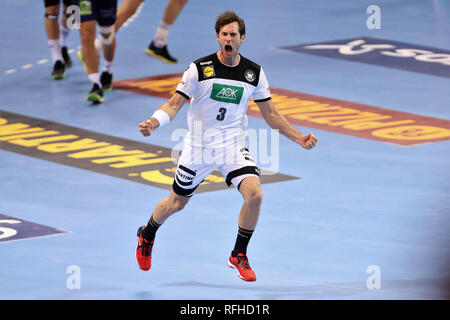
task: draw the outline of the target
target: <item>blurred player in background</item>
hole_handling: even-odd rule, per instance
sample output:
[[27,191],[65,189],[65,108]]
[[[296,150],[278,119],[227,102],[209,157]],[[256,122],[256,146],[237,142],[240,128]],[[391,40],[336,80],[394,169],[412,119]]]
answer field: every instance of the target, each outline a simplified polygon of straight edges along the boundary
[[[114,25],[116,21],[117,0],[105,0],[99,1],[79,0],[81,18],[80,31],[82,46],[82,50],[78,53],[79,57],[82,62],[89,79],[92,84],[92,89],[88,94],[86,99],[96,104],[100,103],[104,101],[103,92],[111,91],[113,74],[112,70],[116,43]],[[103,45],[104,60],[101,76],[99,73],[99,58],[94,44],[96,35],[96,27],[97,23],[99,28],[100,38]]]
[[[166,6],[163,17],[157,28],[153,38],[145,52],[149,55],[167,63],[174,64],[178,62],[177,59],[171,56],[168,51],[167,42],[169,31],[188,0],[169,0]],[[117,11],[117,19],[115,25],[115,32],[117,33],[124,23],[135,14],[139,7],[143,4],[144,0],[124,0],[119,7]],[[103,50],[103,45],[100,37],[98,37],[95,42],[98,53]]]
[[47,38],[51,53],[53,65],[53,69],[51,75],[52,79],[57,80],[65,78],[65,68],[69,68],[72,67],[72,63],[66,44],[66,40],[70,31],[67,25],[67,20],[70,14],[67,12],[67,8],[73,4],[73,0],[62,0],[63,4],[63,11],[61,16],[60,25],[58,20],[60,12],[60,0],[44,0],[45,8],[45,19],[44,21]]

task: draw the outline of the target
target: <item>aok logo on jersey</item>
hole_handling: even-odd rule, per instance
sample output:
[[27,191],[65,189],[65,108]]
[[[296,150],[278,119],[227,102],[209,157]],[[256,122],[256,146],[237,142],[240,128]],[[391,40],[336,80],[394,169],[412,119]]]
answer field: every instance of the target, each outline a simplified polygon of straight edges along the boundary
[[214,100],[224,102],[238,104],[240,103],[243,93],[243,87],[239,87],[228,85],[214,83],[213,86],[210,98]]
[[[282,114],[292,123],[302,126],[319,129],[362,138],[405,146],[410,146],[419,144],[450,140],[450,121],[443,119],[429,117],[346,101],[302,93],[271,87],[271,96],[277,110]],[[114,88],[169,99],[174,92],[182,76],[181,73],[172,74],[113,82]],[[251,100],[247,112],[249,116],[262,117],[257,105]],[[231,90],[225,93],[232,97],[239,92]],[[215,95],[220,93],[224,87],[216,87]]]
[[421,46],[413,44],[368,37],[355,38],[339,40],[313,44],[304,44],[282,47],[279,48],[291,51],[334,58],[375,65],[444,77],[450,78],[450,51],[443,49]]

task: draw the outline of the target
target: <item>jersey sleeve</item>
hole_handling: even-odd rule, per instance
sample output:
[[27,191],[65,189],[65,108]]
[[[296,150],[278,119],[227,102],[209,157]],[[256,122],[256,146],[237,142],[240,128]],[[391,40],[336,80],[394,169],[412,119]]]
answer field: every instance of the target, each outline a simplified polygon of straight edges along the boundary
[[255,102],[260,102],[270,100],[271,98],[269,86],[266,76],[263,69],[261,68],[260,70],[259,81],[253,95],[253,98]]
[[181,80],[177,86],[176,91],[178,93],[185,97],[186,99],[190,99],[193,95],[194,96],[198,87],[198,74],[196,65],[192,62],[184,73]]

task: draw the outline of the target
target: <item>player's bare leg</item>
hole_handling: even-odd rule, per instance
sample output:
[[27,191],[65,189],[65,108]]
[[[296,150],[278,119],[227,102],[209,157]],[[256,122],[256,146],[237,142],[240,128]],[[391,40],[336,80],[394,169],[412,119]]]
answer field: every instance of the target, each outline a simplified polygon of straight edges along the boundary
[[86,70],[87,74],[98,73],[98,57],[97,52],[94,45],[94,42],[96,34],[96,26],[97,22],[94,20],[83,22],[81,24],[80,31],[82,50],[84,61],[86,66]]
[[162,20],[163,21],[168,24],[171,25],[173,24],[184,7],[188,1],[189,0],[170,0],[167,5],[165,10],[164,13]]
[[246,281],[256,281],[256,276],[249,264],[247,256],[247,247],[254,230],[255,230],[259,217],[263,196],[259,178],[254,176],[249,176],[242,181],[239,190],[245,200],[241,210],[238,221],[238,233],[234,249],[231,254],[228,263],[229,266],[237,270],[240,278]]
[[241,185],[239,190],[242,195],[244,199],[244,203],[241,209],[238,222],[239,227],[249,230],[254,230],[258,221],[259,216],[263,197],[260,181],[259,177],[253,176],[249,176],[242,181]]
[[59,26],[57,17],[59,16],[60,5],[53,5],[55,6],[50,6],[45,8],[45,14],[46,16],[44,22],[46,32],[48,40],[54,40],[59,39]]
[[166,63],[174,64],[178,62],[176,58],[172,57],[169,53],[167,47],[167,41],[169,30],[188,1],[189,0],[170,0],[167,5],[165,9],[163,17],[157,29],[153,39],[150,44],[146,50],[146,53],[151,56],[157,58]]
[[100,82],[100,78],[98,70],[98,55],[96,50],[94,44],[96,33],[96,25],[98,23],[94,20],[82,22],[80,26],[80,33],[82,45],[82,57],[84,61],[85,66],[85,70],[88,75],[90,81],[93,85],[92,89],[87,96],[87,100],[91,101],[95,104],[103,102],[103,93]]
[[72,66],[72,61],[68,52],[68,49],[66,44],[66,40],[70,32],[70,29],[67,23],[68,18],[71,14],[67,12],[68,5],[64,5],[63,7],[63,11],[61,16],[60,25],[60,36],[59,34],[61,50],[64,61],[65,67],[67,68],[71,68]]
[[60,7],[60,5],[53,5],[45,8],[45,15],[44,24],[51,53],[52,57],[53,65],[53,70],[51,75],[52,79],[63,79],[65,76],[65,68],[64,61],[63,57],[61,53],[61,49],[59,40],[60,34],[58,19]]
[[[128,19],[135,14],[138,8],[143,2],[143,0],[124,0],[122,2],[117,10],[116,19],[114,26],[115,33],[117,33]],[[101,39],[99,35],[95,40],[95,47],[99,55],[105,48],[105,46]]]
[[121,4],[117,10],[117,17],[115,25],[115,32],[117,33],[122,26],[130,17],[136,13],[138,6],[144,1],[140,0],[124,0]]
[[105,92],[108,92],[112,90],[113,70],[113,63],[115,54],[116,40],[115,33],[114,31],[107,33],[103,33],[101,30],[100,37],[102,37],[104,52],[103,50],[104,60],[100,81]]
[[176,212],[182,210],[189,201],[190,197],[186,197],[178,195],[173,191],[171,191],[170,195],[165,199],[159,202],[156,206],[152,215],[154,219],[158,224],[162,224],[167,218]]
[[156,232],[161,225],[171,215],[183,209],[190,199],[189,197],[180,196],[171,191],[170,195],[165,199],[161,201],[157,204],[147,225],[139,228],[137,233],[138,241],[136,252],[136,259],[140,268],[145,271],[149,270],[151,267],[151,255]]

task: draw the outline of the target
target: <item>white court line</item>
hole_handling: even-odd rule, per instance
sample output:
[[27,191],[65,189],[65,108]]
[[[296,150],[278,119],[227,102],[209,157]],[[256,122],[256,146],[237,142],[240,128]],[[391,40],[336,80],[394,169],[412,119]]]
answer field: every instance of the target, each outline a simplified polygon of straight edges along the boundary
[[[33,64],[25,64],[20,67],[21,70],[25,70],[29,69],[33,67]],[[2,73],[6,74],[10,74],[15,73],[19,70],[15,69],[11,68],[11,69],[6,70]],[[49,59],[39,59],[41,60],[37,60],[36,64],[39,65],[45,64],[45,63],[49,62]],[[71,49],[67,51],[70,53],[74,53],[75,51],[75,49]],[[81,50],[81,46],[78,46],[78,49]]]

